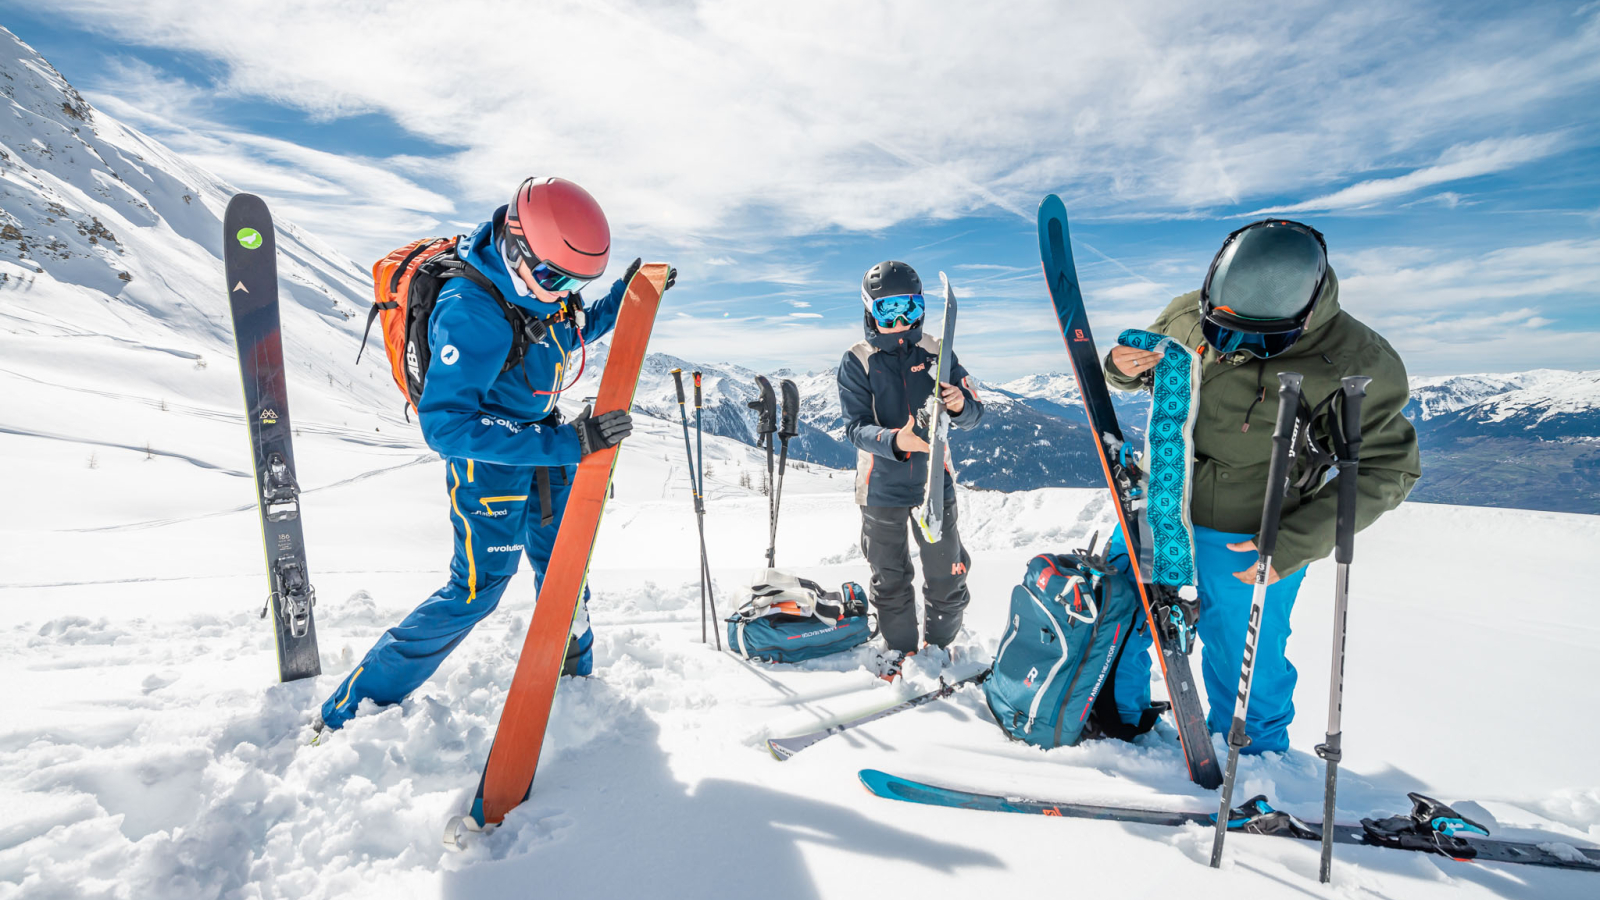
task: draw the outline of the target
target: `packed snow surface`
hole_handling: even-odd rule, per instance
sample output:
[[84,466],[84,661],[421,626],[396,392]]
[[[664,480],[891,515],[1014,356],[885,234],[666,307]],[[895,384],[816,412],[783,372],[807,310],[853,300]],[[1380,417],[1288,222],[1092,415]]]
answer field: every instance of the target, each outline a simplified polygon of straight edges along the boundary
[[[1165,724],[1135,745],[1104,742],[1044,753],[1006,740],[975,690],[827,741],[782,764],[765,754],[761,740],[893,698],[871,674],[870,648],[794,667],[750,664],[700,643],[694,531],[678,423],[645,417],[625,448],[592,570],[598,671],[562,686],[533,798],[462,855],[446,853],[438,837],[448,817],[463,812],[488,749],[534,599],[526,573],[444,667],[404,705],[364,713],[321,746],[309,746],[308,715],[374,639],[440,583],[450,547],[442,469],[412,432],[376,432],[321,415],[302,416],[298,450],[325,676],[276,685],[271,630],[258,616],[265,583],[240,416],[224,400],[167,400],[169,380],[214,378],[170,356],[116,344],[95,389],[7,375],[4,426],[41,418],[32,434],[3,436],[9,480],[0,596],[0,677],[7,686],[0,746],[0,897],[187,897],[530,896],[748,897],[839,897],[877,890],[999,893],[1063,881],[1141,895],[1182,884],[1194,897],[1297,896],[1317,891],[1315,845],[1235,835],[1222,872],[1206,869],[1209,832],[918,808],[871,797],[855,784],[866,766],[949,784],[1050,798],[1209,810],[1215,795],[1188,785],[1173,733]],[[1436,794],[1509,838],[1540,829],[1576,843],[1600,841],[1593,746],[1600,729],[1577,705],[1600,661],[1581,564],[1600,546],[1600,519],[1572,515],[1408,504],[1361,535],[1353,578],[1340,818],[1400,811],[1407,789]],[[1009,494],[962,491],[961,525],[975,559],[964,661],[986,661],[999,639],[1008,591],[1033,553],[1080,546],[1107,517],[1099,492],[1056,489]],[[1242,762],[1239,797],[1265,792],[1297,815],[1320,818],[1321,764],[1308,750],[1323,736],[1333,567],[1320,562],[1303,588],[1290,653],[1302,670],[1291,754]],[[1469,864],[1390,851],[1339,847],[1334,891],[1375,896],[1593,897],[1600,875]],[[866,581],[846,472],[790,471],[778,544],[779,562],[827,583]],[[750,447],[717,437],[707,442],[710,550],[720,610],[728,611],[764,550],[765,498],[739,484],[765,464]],[[938,669],[932,659],[911,665],[908,688],[933,687]],[[107,377],[148,356],[145,376]],[[184,452],[147,455],[143,436]]]

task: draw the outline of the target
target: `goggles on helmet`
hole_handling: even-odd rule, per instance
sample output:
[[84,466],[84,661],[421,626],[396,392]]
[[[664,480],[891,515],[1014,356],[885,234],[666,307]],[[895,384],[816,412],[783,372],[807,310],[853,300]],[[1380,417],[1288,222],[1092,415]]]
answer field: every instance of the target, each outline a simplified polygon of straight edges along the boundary
[[913,324],[923,318],[925,306],[924,296],[920,293],[895,295],[876,298],[867,297],[864,291],[863,295],[867,303],[869,313],[877,325],[882,328],[894,327],[898,323]]
[[1223,355],[1242,351],[1258,358],[1267,358],[1281,354],[1290,348],[1304,332],[1303,326],[1288,331],[1272,333],[1258,333],[1236,330],[1219,325],[1208,319],[1202,322],[1202,332],[1210,346]]

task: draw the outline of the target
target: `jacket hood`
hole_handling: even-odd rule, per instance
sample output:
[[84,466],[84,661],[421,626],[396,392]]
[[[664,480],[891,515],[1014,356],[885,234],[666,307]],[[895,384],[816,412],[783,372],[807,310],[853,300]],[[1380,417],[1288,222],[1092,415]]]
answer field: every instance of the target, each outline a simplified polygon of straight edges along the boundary
[[878,330],[870,315],[864,312],[864,332],[867,342],[880,351],[888,353],[898,353],[909,347],[916,346],[922,339],[922,321],[906,331],[886,335]]
[[[490,220],[479,225],[464,240],[460,254],[468,262],[489,278],[507,301],[541,317],[553,315],[559,311],[560,304],[543,302],[528,292],[526,286],[517,284],[516,277],[508,270],[502,254],[493,237],[503,224],[508,206],[501,206],[493,214]],[[570,302],[581,303],[581,299]]]
[[1341,310],[1339,299],[1339,283],[1336,274],[1330,265],[1323,285],[1317,299],[1316,305],[1306,327],[1307,334],[1313,332],[1325,325],[1338,315]]

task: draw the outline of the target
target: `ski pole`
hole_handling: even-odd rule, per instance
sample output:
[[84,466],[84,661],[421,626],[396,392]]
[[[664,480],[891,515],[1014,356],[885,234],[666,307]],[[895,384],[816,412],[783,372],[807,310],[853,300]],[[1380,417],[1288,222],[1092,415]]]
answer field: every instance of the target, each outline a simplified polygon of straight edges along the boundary
[[718,651],[722,650],[720,620],[715,606],[714,585],[710,574],[704,530],[705,498],[704,461],[702,439],[702,372],[696,371],[692,373],[694,389],[694,403],[696,414],[696,464],[699,471],[698,478],[699,491],[696,497],[696,511],[701,553],[702,587],[704,602],[709,602],[713,633]]
[[[759,439],[757,447],[765,447],[767,455],[767,494],[769,502],[769,537],[774,529],[773,523],[776,512],[773,493],[773,435],[777,428],[777,402],[770,382],[764,375],[756,375],[755,379],[760,392],[758,399],[747,405],[758,413],[757,435]],[[774,549],[770,544],[766,556],[767,568],[773,568]]]
[[781,495],[787,459],[787,449],[790,439],[798,435],[799,394],[797,386],[792,380],[784,379],[779,383],[782,399],[782,423],[778,433],[781,443],[781,449],[774,492],[769,551],[769,568],[775,566],[775,547],[777,528],[781,507]]
[[1330,882],[1336,799],[1337,767],[1342,758],[1341,740],[1342,692],[1344,669],[1349,567],[1353,557],[1358,468],[1361,443],[1361,406],[1371,377],[1352,376],[1341,379],[1341,424],[1342,440],[1338,445],[1338,494],[1335,555],[1336,565],[1335,603],[1327,732],[1325,742],[1314,749],[1326,764],[1326,775],[1321,855],[1319,879],[1322,884]]
[[[700,486],[696,479],[695,458],[689,438],[687,416],[685,407],[686,399],[683,385],[681,368],[673,368],[671,372],[675,385],[688,464],[688,472],[690,480],[695,511],[699,521],[701,514],[701,503]],[[707,641],[706,599],[705,595],[703,526],[701,532],[701,595],[702,643]]]
[[1214,868],[1219,868],[1232,807],[1231,802],[1240,752],[1250,742],[1246,732],[1246,719],[1253,676],[1255,656],[1272,559],[1289,475],[1300,430],[1299,410],[1302,375],[1285,371],[1279,374],[1280,402],[1273,437],[1273,449],[1269,467],[1259,538],[1257,542],[1258,558],[1255,581],[1232,723],[1228,738],[1229,750],[1210,864]]

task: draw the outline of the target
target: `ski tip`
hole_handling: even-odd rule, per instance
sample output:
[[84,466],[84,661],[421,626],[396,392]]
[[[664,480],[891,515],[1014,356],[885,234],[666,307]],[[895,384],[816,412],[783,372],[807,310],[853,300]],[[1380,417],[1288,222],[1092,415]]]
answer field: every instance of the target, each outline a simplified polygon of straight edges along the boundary
[[768,739],[766,743],[770,754],[777,761],[782,762],[787,760],[794,755],[794,751],[780,744],[777,739]]
[[1041,201],[1039,209],[1039,217],[1041,221],[1051,217],[1058,216],[1065,219],[1065,205],[1058,195],[1049,192]]
[[874,769],[863,769],[858,771],[858,778],[866,790],[878,796],[884,796],[887,785],[894,778],[887,773]]

